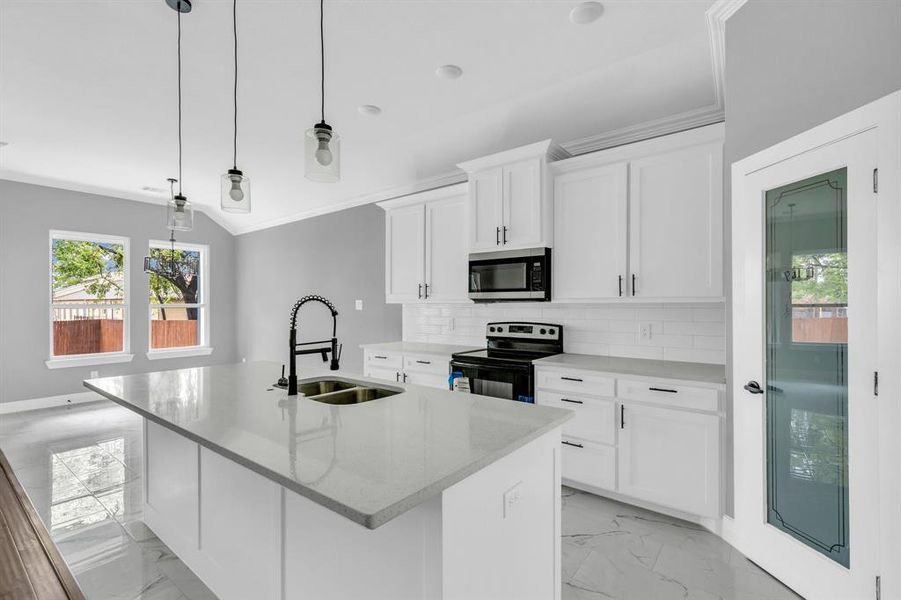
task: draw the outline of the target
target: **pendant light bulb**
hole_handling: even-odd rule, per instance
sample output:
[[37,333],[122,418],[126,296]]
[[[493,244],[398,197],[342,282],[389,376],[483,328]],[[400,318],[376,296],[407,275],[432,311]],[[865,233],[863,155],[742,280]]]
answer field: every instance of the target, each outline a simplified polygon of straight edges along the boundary
[[233,122],[233,167],[227,170],[221,177],[220,196],[220,206],[223,211],[231,213],[247,213],[251,212],[250,181],[237,166],[237,136],[238,114],[238,72],[237,1],[233,0],[233,4],[234,64],[234,77],[233,100],[234,105]]
[[305,151],[305,177],[311,181],[324,182],[337,182],[340,178],[340,138],[325,121],[325,59],[324,28],[324,0],[320,0],[320,48],[321,70],[320,90],[321,94],[321,121],[306,131],[304,143]]
[[176,194],[168,203],[168,228],[172,230],[183,231],[191,231],[193,228],[193,210],[191,204],[186,197],[180,194]]
[[244,194],[240,187],[241,181],[240,176],[229,175],[229,178],[231,182],[231,187],[229,193],[230,198],[236,202],[241,202],[244,198]]
[[324,130],[320,129],[316,131],[316,136],[318,140],[318,147],[315,153],[315,157],[318,163],[323,166],[328,166],[332,163],[333,157],[332,153],[329,148],[329,142],[331,138],[331,133]]

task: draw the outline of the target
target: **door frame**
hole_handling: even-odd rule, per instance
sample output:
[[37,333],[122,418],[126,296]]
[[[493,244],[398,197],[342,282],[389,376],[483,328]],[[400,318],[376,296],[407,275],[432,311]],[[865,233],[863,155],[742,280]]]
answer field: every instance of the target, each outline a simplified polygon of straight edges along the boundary
[[[745,187],[745,176],[765,168],[868,130],[877,130],[878,191],[876,200],[877,222],[877,320],[880,334],[877,340],[877,366],[879,373],[879,395],[875,397],[878,416],[878,486],[880,521],[879,560],[877,568],[883,598],[901,598],[901,579],[896,565],[901,564],[901,492],[901,477],[895,472],[901,455],[901,404],[897,401],[901,388],[901,374],[897,367],[901,362],[901,316],[897,308],[901,303],[901,237],[897,233],[901,224],[901,90],[868,104],[732,164],[732,189],[733,207],[741,202],[760,201]],[[759,525],[761,507],[743,507],[741,511],[737,501],[734,518],[724,520],[724,537],[740,550],[749,546],[751,537],[750,528]],[[733,327],[741,321],[747,282],[759,275],[745,272],[742,253],[733,252],[732,276]],[[734,496],[737,500],[748,493],[750,483],[740,475],[748,469],[746,461],[759,461],[761,457],[750,457],[736,446],[733,457]],[[748,395],[742,388],[743,382],[762,376],[749,367],[732,364],[733,401],[740,402]],[[732,210],[732,244],[743,241],[748,224]],[[872,598],[877,597],[875,580]],[[758,495],[760,490],[749,490]]]

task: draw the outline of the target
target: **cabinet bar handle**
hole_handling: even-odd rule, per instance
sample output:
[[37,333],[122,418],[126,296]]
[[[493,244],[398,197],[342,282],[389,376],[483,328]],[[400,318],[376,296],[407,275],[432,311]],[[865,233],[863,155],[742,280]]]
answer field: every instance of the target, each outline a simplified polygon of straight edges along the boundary
[[429,296],[429,284],[425,283],[427,284],[424,284],[424,296],[427,300]]
[[618,293],[619,297],[623,297],[623,276],[619,274],[618,279]]
[[398,372],[396,372],[396,382],[399,382],[400,378],[400,373]]
[[407,378],[407,374],[404,372],[402,376],[403,380],[403,382],[406,382]]
[[631,277],[632,281],[632,296],[636,296],[636,275],[633,273]]
[[375,355],[374,354],[373,358],[378,359],[382,359],[384,360],[388,358],[387,356]]
[[576,378],[564,376],[561,376],[561,380],[571,381],[576,382],[582,382],[584,381],[580,378]]
[[422,283],[418,284],[418,298],[421,299],[422,299]]
[[503,226],[503,241],[502,239],[504,246],[507,242],[507,227],[505,226]]
[[431,364],[431,361],[416,360],[416,363],[421,364]]
[[500,245],[500,227],[496,227],[496,245]]
[[583,448],[582,444],[575,443],[563,440],[562,443],[563,444],[574,447],[579,448]]
[[561,398],[561,401],[564,402],[578,404],[584,404],[584,402],[582,401],[569,399],[567,398]]
[[624,405],[620,404],[620,413],[621,429],[624,429],[624,423],[625,425],[624,418]]
[[662,388],[654,387],[649,387],[650,392],[651,391],[661,392],[672,393],[678,393],[678,390]]

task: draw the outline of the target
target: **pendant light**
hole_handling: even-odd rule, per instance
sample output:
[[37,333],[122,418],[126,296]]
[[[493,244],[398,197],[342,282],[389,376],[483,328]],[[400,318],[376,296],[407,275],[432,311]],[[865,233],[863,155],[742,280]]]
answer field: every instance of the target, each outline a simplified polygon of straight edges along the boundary
[[182,193],[182,108],[181,69],[181,14],[190,12],[192,7],[190,0],[166,0],[167,4],[177,12],[177,54],[178,68],[177,73],[178,107],[178,193],[172,195],[167,208],[167,225],[170,230],[191,231],[193,227],[193,210],[191,204]]
[[249,213],[251,209],[250,186],[250,179],[244,175],[242,171],[237,168],[237,98],[238,74],[237,25],[236,6],[238,0],[233,0],[234,71],[234,120],[233,153],[233,166],[222,175],[220,188],[221,200],[221,209],[226,212],[237,213]]
[[340,178],[340,138],[325,121],[324,112],[325,77],[324,44],[324,12],[323,8],[324,0],[320,0],[320,39],[321,61],[321,121],[305,132],[305,175],[307,179],[320,182],[337,182]]

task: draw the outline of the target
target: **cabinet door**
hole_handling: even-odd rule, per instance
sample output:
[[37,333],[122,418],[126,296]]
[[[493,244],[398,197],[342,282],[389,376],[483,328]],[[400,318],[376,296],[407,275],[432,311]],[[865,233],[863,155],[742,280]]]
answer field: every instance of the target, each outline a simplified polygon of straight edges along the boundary
[[420,298],[422,286],[425,282],[424,271],[425,252],[424,247],[424,205],[417,205],[392,210],[386,213],[386,302],[417,302]]
[[402,370],[398,368],[390,368],[378,367],[370,365],[366,366],[365,376],[377,379],[394,382],[400,382]]
[[621,493],[701,516],[715,517],[719,514],[719,416],[627,403],[621,405],[621,427],[619,431],[619,489]]
[[583,300],[616,298],[627,294],[627,200],[628,171],[626,162],[559,175],[555,180],[553,295],[555,299]]
[[636,283],[632,291],[637,298],[702,298],[723,296],[722,279],[722,143],[714,142],[685,148],[632,162],[630,169],[630,267]]
[[465,196],[461,196],[428,203],[425,207],[425,282],[428,287],[424,291],[425,299],[444,302],[453,301],[468,301],[467,274],[468,268],[466,244],[465,211]]
[[541,189],[542,184],[541,169],[541,159],[535,158],[503,167],[503,217],[501,239],[501,246],[507,249],[533,247],[542,244],[542,220]]
[[503,181],[503,171],[500,167],[477,173],[470,177],[469,190],[469,223],[470,249],[475,251],[499,249],[500,244],[499,229],[502,221]]
[[449,389],[448,375],[442,375],[426,373],[412,372],[406,372],[403,378],[405,383],[418,385],[445,390]]

